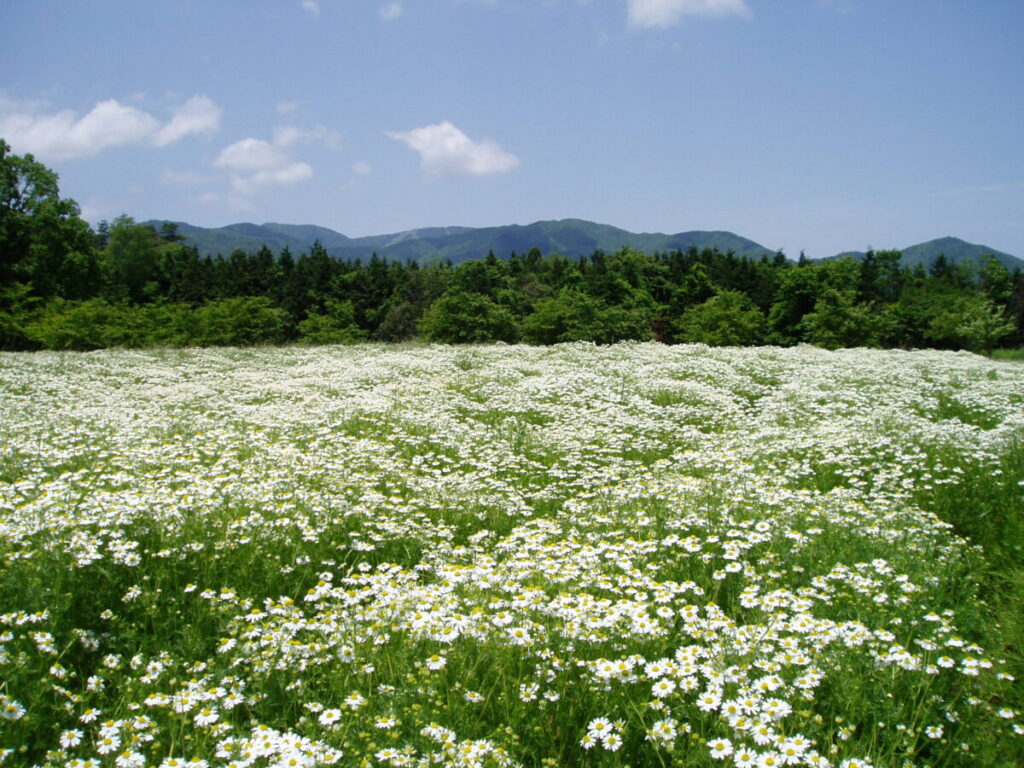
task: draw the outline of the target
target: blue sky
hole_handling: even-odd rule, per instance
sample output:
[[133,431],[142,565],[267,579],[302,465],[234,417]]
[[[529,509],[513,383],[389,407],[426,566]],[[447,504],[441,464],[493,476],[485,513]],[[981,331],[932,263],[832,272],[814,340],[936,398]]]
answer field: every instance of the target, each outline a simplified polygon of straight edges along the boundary
[[4,0],[0,20],[0,132],[18,153],[31,152],[60,174],[62,194],[76,199],[91,222],[125,213],[137,219],[169,218],[211,227],[241,221],[319,224],[355,237],[436,225],[488,226],[576,216],[637,231],[730,230],[796,257],[803,248],[813,258],[849,249],[901,247],[949,234],[1024,257],[1024,3],[1019,0],[197,0]]

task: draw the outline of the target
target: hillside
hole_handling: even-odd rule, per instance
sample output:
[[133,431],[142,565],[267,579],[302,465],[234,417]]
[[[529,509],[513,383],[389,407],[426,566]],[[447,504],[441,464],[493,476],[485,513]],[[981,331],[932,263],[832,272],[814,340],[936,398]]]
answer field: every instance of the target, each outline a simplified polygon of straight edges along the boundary
[[[425,263],[450,260],[454,265],[493,252],[504,259],[512,252],[524,253],[535,247],[545,254],[554,253],[573,258],[599,251],[613,252],[625,246],[649,253],[679,250],[712,248],[754,258],[773,255],[773,251],[751,240],[727,231],[691,231],[672,234],[632,232],[612,226],[578,219],[540,221],[529,224],[474,228],[453,226],[422,228],[393,233],[352,238],[328,228],[311,225],[238,223],[218,228],[204,228],[177,221],[178,232],[204,255],[227,255],[237,249],[253,253],[264,245],[277,252],[286,247],[296,254],[307,252],[316,241],[320,242],[332,257],[344,260],[369,259],[374,253],[389,260]],[[942,253],[954,264],[976,261],[986,254],[992,254],[1009,269],[1024,268],[1024,260],[984,245],[975,244],[953,237],[945,237],[902,248],[902,264],[911,267],[922,264],[927,268]],[[863,259],[864,251],[846,251],[820,261],[842,258]],[[149,221],[144,223],[159,227],[163,221]]]
[[[202,228],[178,221],[178,232],[204,255],[226,255],[236,249],[252,251],[265,244],[275,252],[286,246],[296,253],[307,251],[317,239],[333,257],[348,260],[367,259],[374,253],[390,260],[427,262],[451,260],[455,264],[485,255],[490,251],[505,258],[513,251],[524,253],[535,247],[546,253],[557,253],[570,257],[587,255],[598,249],[611,252],[625,246],[649,252],[691,248],[714,248],[756,258],[774,252],[753,241],[729,232],[693,231],[674,234],[636,233],[610,226],[577,219],[541,221],[526,225],[512,225],[482,228],[450,227],[425,228],[352,239],[331,229],[308,225],[264,224],[240,223],[218,228]],[[162,221],[143,222],[159,228]]]
[[[976,262],[986,255],[992,255],[1009,269],[1024,268],[1024,260],[1015,256],[1001,252],[988,246],[970,243],[958,238],[947,236],[907,247],[902,249],[901,265],[908,267],[914,267],[920,264],[927,268],[942,254],[953,264]],[[848,251],[833,256],[826,260],[848,257],[860,260],[866,254],[862,251]]]

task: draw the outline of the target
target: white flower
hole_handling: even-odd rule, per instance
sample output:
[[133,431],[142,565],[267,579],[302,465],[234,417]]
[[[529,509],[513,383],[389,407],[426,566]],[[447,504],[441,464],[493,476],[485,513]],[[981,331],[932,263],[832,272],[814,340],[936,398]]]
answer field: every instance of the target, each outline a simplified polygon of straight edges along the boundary
[[427,658],[426,665],[429,670],[440,670],[446,666],[446,657],[436,654],[435,654]]
[[342,717],[341,709],[333,708],[324,710],[319,716],[318,720],[321,725],[328,727],[339,721]]
[[62,732],[59,741],[61,748],[68,749],[76,747],[81,743],[83,736],[82,730],[74,729]]
[[676,688],[676,683],[672,680],[668,678],[661,678],[652,687],[652,694],[654,697],[659,699],[664,698],[671,694]]
[[670,742],[676,738],[677,734],[677,730],[675,721],[669,718],[658,721],[654,723],[648,732],[647,740],[656,740]]
[[697,699],[697,704],[698,708],[703,711],[713,711],[719,706],[721,699],[719,695],[715,693],[706,693]]
[[733,753],[733,746],[730,740],[718,738],[720,739],[714,739],[708,742],[711,757],[714,759],[723,759]]
[[17,701],[4,696],[0,696],[0,717],[7,720],[15,721],[21,719],[26,713],[24,706]]
[[600,717],[592,720],[588,725],[588,733],[598,739],[602,739],[608,734],[613,732],[613,727],[610,721],[606,718]]
[[367,702],[366,699],[357,692],[353,692],[346,697],[345,704],[350,710],[357,710],[364,706]]
[[737,768],[751,768],[754,766],[757,759],[757,753],[745,748],[742,748],[735,751],[733,759]]
[[95,746],[97,753],[103,755],[108,754],[116,750],[121,745],[121,740],[119,736],[115,735],[110,735],[101,738],[97,741]]
[[197,726],[203,727],[214,724],[219,718],[219,714],[215,708],[211,707],[205,707],[194,716],[194,721]]
[[612,752],[616,751],[621,747],[623,742],[621,737],[615,733],[609,733],[603,740],[603,744],[605,749]]
[[144,755],[134,751],[126,750],[117,756],[115,760],[115,765],[119,768],[143,768],[146,763]]

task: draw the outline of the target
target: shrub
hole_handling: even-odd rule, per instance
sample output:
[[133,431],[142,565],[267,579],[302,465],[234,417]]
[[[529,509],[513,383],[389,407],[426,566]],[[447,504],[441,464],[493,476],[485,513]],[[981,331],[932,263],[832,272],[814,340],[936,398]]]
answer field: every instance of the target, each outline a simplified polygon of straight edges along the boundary
[[222,346],[241,346],[282,341],[286,331],[285,312],[271,304],[270,300],[264,297],[237,297],[214,301],[200,307],[197,311],[198,318],[197,327],[199,343],[203,345]]
[[480,343],[494,341],[514,342],[518,336],[515,321],[510,311],[481,294],[456,291],[446,293],[427,310],[419,325],[420,332],[430,341],[449,343]]
[[140,311],[122,304],[111,303],[103,299],[93,299],[82,302],[69,302],[58,299],[50,303],[40,317],[26,326],[25,333],[30,339],[51,350],[74,350],[81,351],[120,346],[129,347],[144,345],[146,334]]
[[301,336],[300,341],[309,344],[348,344],[357,343],[366,339],[367,333],[358,327],[355,321],[354,307],[351,301],[341,301],[331,299],[327,301],[326,311],[322,313],[311,313],[298,326]]
[[702,343],[714,346],[749,346],[763,343],[767,328],[767,322],[763,313],[755,307],[745,294],[733,291],[724,291],[705,302],[687,309],[674,325],[676,341]]

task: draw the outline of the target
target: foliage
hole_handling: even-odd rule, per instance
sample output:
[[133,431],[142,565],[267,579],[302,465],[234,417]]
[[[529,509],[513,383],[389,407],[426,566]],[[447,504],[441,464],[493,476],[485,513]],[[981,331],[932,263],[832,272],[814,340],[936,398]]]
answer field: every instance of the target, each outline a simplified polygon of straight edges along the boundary
[[1014,349],[1005,349],[993,350],[991,356],[993,359],[1007,361],[1024,361],[1024,347],[1020,348]]
[[605,344],[626,340],[647,340],[652,337],[650,315],[641,309],[610,305],[577,289],[565,289],[557,296],[540,300],[535,304],[533,312],[523,319],[522,326],[524,340],[534,344],[550,344],[575,341],[588,341]]
[[52,300],[39,315],[25,326],[25,332],[31,341],[47,349],[80,351],[113,347],[136,348],[154,346],[241,346],[263,343],[276,343],[282,341],[286,323],[281,310],[274,308],[265,297],[248,297],[214,301],[197,308],[184,304],[149,304],[140,306],[98,298],[80,302],[71,302],[60,299]]
[[715,346],[750,346],[763,343],[766,337],[767,323],[764,315],[745,294],[735,291],[723,291],[701,304],[688,308],[675,325],[674,336],[677,341],[692,343],[702,343]]
[[114,347],[144,346],[149,340],[144,327],[140,327],[140,312],[124,305],[112,303],[104,299],[98,298],[80,302],[67,302],[59,299],[51,302],[40,317],[27,325],[26,334],[35,342],[47,349],[80,351]]
[[461,291],[454,289],[447,292],[428,309],[419,323],[419,329],[425,338],[431,341],[462,344],[495,341],[514,342],[518,333],[512,313],[483,294]]
[[298,324],[302,342],[310,344],[349,344],[364,341],[368,334],[356,325],[354,308],[351,301],[342,302],[335,299],[328,299],[326,309],[323,313],[312,313]]
[[[502,259],[492,252],[460,263],[401,263],[374,256],[365,262],[337,260],[318,239],[304,254],[262,246],[210,258],[183,244],[177,225],[165,221],[158,230],[125,216],[100,224],[94,234],[81,219],[75,202],[60,198],[56,175],[29,156],[11,156],[6,144],[0,144],[0,349],[209,344],[301,343],[351,343],[366,339],[395,342],[417,338],[456,343],[524,340],[535,345],[585,341],[601,344],[646,339],[719,345],[770,343],[785,346],[808,343],[832,349],[851,346],[960,348],[989,353],[999,347],[1024,344],[1024,274],[1008,270],[1000,253],[963,260],[962,242],[950,240],[951,256],[941,254],[928,265],[905,266],[907,254],[881,250],[819,263],[790,261],[781,253],[752,257],[712,248],[647,253],[628,247],[571,259],[535,248]],[[547,248],[560,240],[542,226],[535,232]],[[608,227],[592,244],[604,243],[617,232]],[[285,243],[292,227],[273,225]],[[654,236],[644,242],[655,248],[664,240]],[[331,236],[327,229],[302,234]]]
[[31,285],[23,282],[11,282],[0,285],[0,350],[12,350],[29,348],[33,343],[26,331],[26,327],[32,318],[34,305],[38,302],[31,294]]
[[286,320],[284,311],[273,306],[267,297],[236,297],[209,302],[198,309],[197,333],[200,344],[214,346],[240,346],[264,343],[275,343],[283,340],[286,329]]
[[22,156],[12,155],[8,144],[0,138],[0,348],[20,348],[31,342],[23,326],[31,319],[26,309],[33,303],[32,298],[59,297],[75,299],[91,297],[98,286],[98,272],[92,234],[87,224],[80,218],[78,205],[72,200],[60,198],[57,174],[38,162],[29,154]]
[[887,336],[889,318],[876,307],[864,302],[858,302],[853,290],[838,290],[827,285],[821,291],[815,303],[813,311],[804,315],[799,324],[808,343],[830,349],[845,347],[878,347],[882,339]]
[[971,296],[959,296],[950,307],[935,316],[931,321],[925,335],[940,347],[951,348],[963,348],[977,351],[990,352],[1000,341],[1013,333],[1014,325],[999,308],[986,298]]

